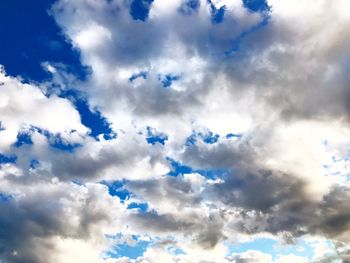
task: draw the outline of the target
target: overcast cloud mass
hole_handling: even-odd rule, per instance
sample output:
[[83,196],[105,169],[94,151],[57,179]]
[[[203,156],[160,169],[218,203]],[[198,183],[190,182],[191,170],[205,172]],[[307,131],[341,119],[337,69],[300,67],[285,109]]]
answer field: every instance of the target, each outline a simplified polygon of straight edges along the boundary
[[[6,18],[1,29],[0,70],[0,263],[6,263],[246,263],[350,262],[350,2],[346,0],[116,0],[77,0],[31,1],[26,8],[19,1],[3,0],[0,5],[3,14],[12,10],[23,10],[12,17],[31,15],[30,19]],[[28,53],[31,37],[37,37],[36,33],[24,35],[20,28],[39,28],[44,34],[36,39],[41,46]],[[40,13],[32,10],[40,10],[47,21],[35,25]],[[37,68],[28,62],[37,60]],[[12,54],[10,48],[19,48]]]

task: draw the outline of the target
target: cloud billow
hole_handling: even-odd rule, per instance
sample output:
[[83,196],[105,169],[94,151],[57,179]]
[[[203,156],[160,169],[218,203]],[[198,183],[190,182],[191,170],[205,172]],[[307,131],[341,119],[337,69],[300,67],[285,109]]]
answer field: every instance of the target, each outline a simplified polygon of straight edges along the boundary
[[[67,41],[80,55],[80,64],[90,68],[89,76],[82,78],[48,57],[44,65],[52,78],[24,83],[23,78],[7,75],[6,66],[0,70],[0,212],[0,262],[92,262],[295,262],[327,262],[334,259],[348,260],[350,224],[349,148],[350,144],[348,71],[350,50],[348,46],[350,18],[349,3],[345,0],[311,2],[287,0],[251,1],[234,0],[198,1],[171,0],[131,1],[57,0],[50,8],[49,14],[54,18]],[[313,246],[313,250],[303,254],[274,253],[251,249],[235,252],[231,247],[263,236],[285,245],[296,245],[303,238]],[[115,248],[124,244],[131,251],[141,244],[147,244],[138,258],[122,257]]]

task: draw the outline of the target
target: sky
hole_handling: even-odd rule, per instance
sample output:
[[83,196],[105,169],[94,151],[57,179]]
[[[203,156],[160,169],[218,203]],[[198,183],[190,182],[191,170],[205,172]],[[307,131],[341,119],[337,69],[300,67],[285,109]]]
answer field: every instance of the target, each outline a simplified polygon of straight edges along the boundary
[[1,0],[0,8],[0,263],[231,263],[350,263],[350,84],[350,2],[346,0],[81,0]]

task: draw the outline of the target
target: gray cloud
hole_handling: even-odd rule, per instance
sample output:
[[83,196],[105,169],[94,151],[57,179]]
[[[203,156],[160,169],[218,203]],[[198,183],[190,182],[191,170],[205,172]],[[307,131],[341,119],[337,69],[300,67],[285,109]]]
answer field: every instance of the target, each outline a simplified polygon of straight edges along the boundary
[[195,167],[204,167],[213,169],[224,168],[230,168],[231,173],[224,175],[223,182],[207,186],[205,190],[218,204],[222,203],[229,207],[241,208],[239,219],[233,224],[235,229],[244,233],[251,233],[268,232],[278,234],[286,231],[297,237],[310,233],[327,236],[332,239],[348,240],[346,234],[350,229],[350,222],[348,202],[350,198],[349,193],[350,189],[346,186],[333,186],[321,201],[315,201],[306,190],[308,183],[304,180],[293,175],[277,171],[264,169],[253,160],[258,157],[259,148],[255,148],[254,155],[249,148],[254,147],[250,143],[242,142],[235,146],[219,145],[209,148],[193,146],[184,152],[184,160]]
[[46,262],[55,256],[59,251],[53,238],[68,239],[73,239],[87,242],[100,239],[101,245],[103,242],[103,233],[99,228],[104,225],[110,223],[115,215],[106,209],[106,205],[111,205],[111,201],[103,195],[106,191],[106,187],[89,185],[87,188],[71,185],[59,184],[55,186],[44,184],[34,186],[32,191],[26,189],[20,194],[26,196],[10,198],[8,201],[0,201],[0,205],[1,217],[0,221],[1,229],[0,246],[1,250],[1,259],[7,262]]
[[[347,30],[350,21],[341,7],[341,0],[334,4],[322,0],[311,6],[304,0],[296,7],[292,0],[270,0],[271,12],[266,14],[248,12],[239,0],[227,3],[223,23],[213,23],[207,1],[201,1],[198,10],[189,15],[178,12],[183,1],[154,1],[147,22],[134,21],[129,13],[130,1],[60,0],[53,6],[52,13],[69,40],[82,52],[83,62],[92,68],[91,76],[83,83],[74,82],[75,88],[85,91],[91,107],[97,107],[119,133],[117,139],[108,141],[94,141],[83,136],[76,138],[69,131],[77,128],[84,135],[87,129],[81,125],[78,114],[66,99],[47,98],[32,87],[27,89],[38,95],[38,101],[50,110],[53,103],[64,104],[70,114],[58,113],[59,125],[50,114],[44,120],[25,117],[34,115],[24,107],[25,103],[7,103],[19,96],[10,96],[14,89],[8,89],[0,99],[0,103],[9,123],[20,115],[31,125],[52,125],[58,132],[83,145],[70,153],[48,147],[46,138],[33,131],[33,145],[16,148],[11,146],[23,121],[19,122],[10,139],[0,134],[1,143],[7,147],[6,153],[15,153],[18,157],[17,164],[0,165],[1,190],[16,197],[7,201],[0,200],[0,258],[8,262],[55,262],[53,255],[58,255],[59,243],[56,238],[66,241],[72,239],[91,243],[104,244],[102,229],[117,225],[120,218],[133,234],[142,234],[154,237],[182,239],[211,252],[231,235],[242,234],[270,233],[276,236],[284,234],[287,243],[304,234],[319,235],[348,243],[350,230],[349,183],[337,173],[333,178],[326,177],[321,170],[330,151],[333,159],[347,157],[348,143],[349,94],[348,84],[349,34]],[[126,180],[125,187],[135,195],[125,203],[137,200],[149,204],[148,211],[124,210],[118,199],[107,195],[107,189],[91,189],[70,185],[71,180],[94,183],[101,180]],[[169,169],[166,159],[169,155],[196,170],[224,169],[228,172],[217,180],[209,180],[195,173],[170,177],[165,175]],[[183,146],[187,138],[198,129],[210,129],[220,135],[218,142],[211,144],[199,142],[192,146]],[[148,145],[140,131],[147,126],[166,132],[169,137],[165,145]],[[174,74],[180,77],[169,87],[164,87],[160,81],[167,74]],[[238,254],[229,260],[236,262],[254,262],[255,255],[248,259]],[[225,134],[243,130],[243,135],[236,140],[227,139]],[[146,77],[130,81],[131,75],[147,71]],[[28,164],[31,159],[40,160],[37,169],[30,168]],[[319,144],[331,137],[327,153]],[[21,91],[20,80],[9,79],[16,89]],[[349,251],[345,250],[338,254],[346,263]],[[234,114],[248,119],[248,125],[242,120],[233,118]],[[41,115],[40,107],[34,104],[31,108]],[[74,114],[75,118],[71,123],[66,116]]]
[[[169,176],[158,179],[138,181],[132,181],[127,183],[127,188],[131,190],[135,195],[150,204],[150,211],[135,214],[130,218],[138,227],[142,231],[147,228],[150,231],[154,231],[162,234],[178,232],[180,235],[193,236],[194,241],[201,245],[205,248],[209,249],[215,246],[218,242],[224,238],[222,231],[223,223],[223,215],[219,212],[213,212],[208,215],[204,213],[203,208],[201,205],[202,198],[199,192],[193,188],[190,182],[185,181],[183,177],[167,177]],[[167,207],[166,211],[162,211],[162,207]]]

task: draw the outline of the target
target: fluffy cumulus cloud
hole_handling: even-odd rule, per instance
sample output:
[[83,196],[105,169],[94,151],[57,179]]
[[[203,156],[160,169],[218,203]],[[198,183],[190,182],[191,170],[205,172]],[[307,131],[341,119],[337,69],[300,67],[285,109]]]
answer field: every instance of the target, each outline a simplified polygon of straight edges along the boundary
[[51,63],[49,57],[41,63],[51,77],[38,81],[7,75],[5,63],[0,69],[0,262],[60,263],[81,262],[136,263],[171,262],[237,262],[285,263],[290,262],[350,262],[350,186],[349,182],[350,108],[349,70],[350,66],[350,3],[346,0],[320,1],[267,0],[56,0],[48,7],[47,15],[54,19],[65,39],[80,56],[82,65],[89,69],[86,77],[75,76],[64,63]]
[[87,128],[82,125],[79,114],[70,101],[56,96],[47,97],[37,86],[21,83],[20,79],[17,79],[6,75],[3,66],[0,69],[0,94],[1,99],[0,103],[1,125],[0,146],[1,151],[5,151],[15,142],[19,132],[34,129],[44,130],[54,134],[59,134],[71,141],[75,141],[79,140],[79,135],[83,135],[87,132]]

